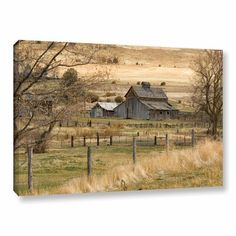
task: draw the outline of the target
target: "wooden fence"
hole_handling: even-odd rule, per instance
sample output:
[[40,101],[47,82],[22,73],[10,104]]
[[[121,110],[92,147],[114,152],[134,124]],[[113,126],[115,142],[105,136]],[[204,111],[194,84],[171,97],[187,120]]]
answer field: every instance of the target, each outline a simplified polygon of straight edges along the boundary
[[[49,147],[58,148],[58,149],[63,148],[89,146],[102,146],[125,145],[132,145],[133,136],[106,136],[96,133],[96,135],[91,136],[73,136],[75,135],[70,136],[68,135],[63,137],[59,136],[55,136],[53,140],[51,140],[48,144]],[[187,133],[177,132],[172,134],[168,134],[168,139],[171,145],[180,146],[193,146],[192,140],[193,140],[192,136],[194,136],[194,140],[198,141],[199,140],[207,137],[206,133],[196,134],[192,129],[191,133]],[[167,137],[165,133],[156,135],[142,135],[141,136],[139,132],[135,135],[136,139],[137,145],[142,146],[165,146]]]
[[[92,150],[94,145],[99,146],[103,143],[99,142],[101,141],[99,134],[97,132],[93,147],[92,145],[87,143],[86,141],[86,137],[83,137],[83,146],[87,146],[87,175],[88,177],[92,176]],[[165,146],[166,151],[168,154],[170,143],[171,143],[175,145],[179,145],[180,143],[178,143],[179,139],[173,139],[168,133],[164,135],[166,136],[160,136],[162,137],[156,136],[152,137],[151,141],[151,145],[160,145]],[[28,172],[28,190],[31,191],[33,190],[33,167],[32,169],[33,163],[33,147],[31,146],[27,148]],[[131,141],[129,143],[132,148],[132,159],[134,164],[136,164],[137,160],[136,156],[137,152],[137,146],[138,146],[142,145],[142,141],[143,141],[140,136],[132,136],[134,137],[129,137]],[[192,128],[191,135],[190,134],[187,141],[186,136],[182,137],[185,139],[181,139],[181,145],[188,145],[194,147],[197,141],[196,137],[197,137],[194,131]],[[71,148],[75,148],[75,140],[74,136],[71,136],[70,140],[70,144]],[[116,137],[110,136],[109,139],[109,145],[114,145],[114,138]],[[144,141],[147,142],[147,140]]]
[[[198,128],[208,128],[209,126],[209,122],[201,121],[194,121],[190,120],[192,121],[173,123],[166,123],[160,122],[150,121],[147,123],[125,123],[126,128],[127,127],[134,128],[141,128],[139,129],[146,128],[193,128],[191,127]],[[105,119],[103,120],[105,121],[96,121],[96,122],[91,120],[85,121],[80,121],[66,120],[58,122],[58,126],[61,127],[92,127],[111,126],[116,124],[120,124],[117,121],[115,122],[111,120]],[[119,122],[123,124],[122,120]]]

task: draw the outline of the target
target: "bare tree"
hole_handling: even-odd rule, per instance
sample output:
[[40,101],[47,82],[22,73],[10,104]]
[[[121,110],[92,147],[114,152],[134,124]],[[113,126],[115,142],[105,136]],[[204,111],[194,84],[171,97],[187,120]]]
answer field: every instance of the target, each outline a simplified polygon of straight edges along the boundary
[[[98,58],[99,51],[103,50],[102,45],[84,44],[59,43],[51,42],[20,41],[15,44],[14,51],[14,146],[15,150],[23,145],[31,144],[35,145],[35,150],[41,151],[45,151],[45,143],[49,138],[56,123],[61,120],[70,117],[72,113],[72,107],[77,101],[77,106],[82,99],[84,92],[97,86],[99,82],[103,81],[109,77],[109,69],[95,65],[96,69],[93,73],[78,75],[77,80],[66,86],[54,77],[60,77],[60,71],[64,68],[77,68],[84,65],[91,64],[95,64],[99,63]],[[67,95],[67,104],[64,100]]]
[[206,50],[200,54],[198,58],[194,61],[192,69],[193,69],[195,73],[194,81],[194,90],[193,101],[197,111],[202,111],[206,113],[209,117],[211,124],[212,129],[211,132],[213,136],[217,136],[217,127],[222,116],[223,108],[223,51],[217,50]]

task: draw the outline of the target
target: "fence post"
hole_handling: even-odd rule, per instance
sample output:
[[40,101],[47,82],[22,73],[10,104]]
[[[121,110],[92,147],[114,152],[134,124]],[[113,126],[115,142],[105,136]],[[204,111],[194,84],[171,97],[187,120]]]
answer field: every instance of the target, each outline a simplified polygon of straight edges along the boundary
[[71,136],[71,147],[74,147],[74,136]]
[[86,146],[86,136],[84,136],[83,139],[83,146]]
[[97,146],[99,146],[99,133],[97,132],[96,136],[97,134]]
[[195,143],[195,133],[193,128],[192,131],[192,136],[191,134],[192,138],[192,147],[194,147]]
[[112,141],[112,136],[110,136],[110,146],[112,146],[113,140]]
[[28,146],[27,148],[28,164],[28,187],[29,191],[32,191],[33,189],[33,177],[32,164],[33,152],[33,148]]
[[157,136],[154,136],[154,145],[157,145]]
[[91,148],[92,147],[88,146],[87,153],[87,173],[89,178],[92,174],[92,159],[91,152]]
[[166,134],[165,144],[166,146],[166,151],[168,154],[169,148],[169,137],[167,132]]
[[135,165],[136,161],[136,137],[133,137],[133,162]]

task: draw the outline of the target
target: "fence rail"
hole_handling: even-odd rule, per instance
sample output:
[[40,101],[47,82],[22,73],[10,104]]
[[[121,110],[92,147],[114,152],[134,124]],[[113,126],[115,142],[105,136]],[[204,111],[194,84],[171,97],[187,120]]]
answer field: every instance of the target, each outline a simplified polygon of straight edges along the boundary
[[[97,132],[96,135],[88,136],[74,136],[76,135],[71,136],[67,135],[66,137],[56,136],[53,140],[49,141],[48,146],[55,148],[63,148],[89,146],[101,146],[124,145],[132,145],[133,140],[133,136],[117,136],[101,135]],[[170,145],[181,146],[194,146],[195,142],[196,142],[207,137],[206,133],[196,134],[193,129],[190,133],[171,133],[167,135],[163,133],[164,134],[152,135],[144,135],[136,134],[136,142],[138,146],[166,146],[167,138]]]
[[[181,121],[181,120],[177,123],[166,123],[155,121],[150,121],[147,123],[125,123],[125,126],[132,128],[182,128],[189,128],[193,127],[197,128],[208,128],[209,126],[209,122],[203,121],[187,121],[185,120]],[[119,121],[121,122],[104,119],[104,121],[93,121],[91,120],[85,121],[65,120],[58,122],[58,126],[61,127],[93,127],[110,126],[118,124],[123,124],[122,120]]]

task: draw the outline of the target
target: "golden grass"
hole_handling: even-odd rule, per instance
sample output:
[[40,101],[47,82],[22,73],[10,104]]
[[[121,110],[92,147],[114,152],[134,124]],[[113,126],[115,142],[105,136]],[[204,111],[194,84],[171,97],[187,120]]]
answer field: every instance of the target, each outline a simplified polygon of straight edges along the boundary
[[[155,188],[187,187],[215,186],[219,186],[223,184],[222,174],[223,170],[223,158],[222,143],[218,141],[208,141],[200,144],[193,149],[178,150],[170,151],[168,154],[164,153],[158,153],[154,152],[150,153],[148,157],[142,158],[138,160],[136,165],[130,164],[122,166],[116,167],[104,174],[100,176],[84,177],[72,179],[56,191],[58,193],[75,193],[124,190],[139,189],[139,183],[144,182],[154,184]],[[149,186],[145,186],[146,189],[153,189]]]

